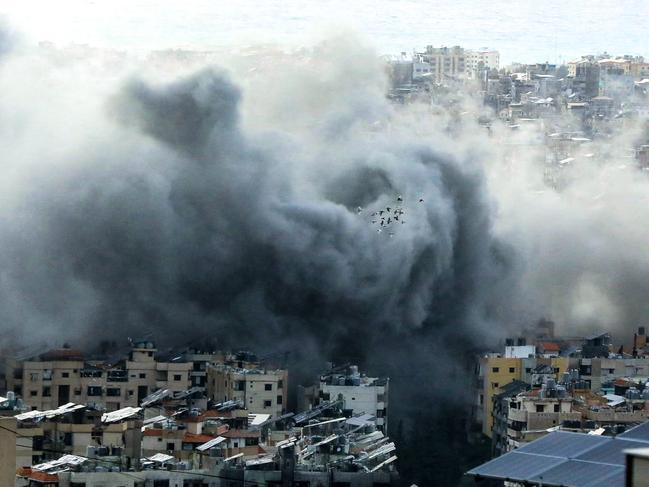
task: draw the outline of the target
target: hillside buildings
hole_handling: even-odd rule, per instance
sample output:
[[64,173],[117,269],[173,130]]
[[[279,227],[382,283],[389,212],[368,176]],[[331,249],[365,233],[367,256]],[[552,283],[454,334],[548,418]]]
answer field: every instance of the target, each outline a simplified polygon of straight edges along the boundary
[[225,353],[192,349],[179,352],[160,353],[151,340],[135,340],[125,353],[118,351],[110,358],[86,356],[76,349],[64,348],[31,356],[26,360],[3,358],[3,387],[12,387],[0,399],[0,420],[9,426],[0,433],[0,465],[7,485],[93,486],[116,485],[187,485],[241,487],[250,483],[311,486],[346,485],[359,487],[397,485],[399,478],[395,468],[396,446],[386,434],[388,379],[371,378],[360,374],[356,366],[323,374],[313,390],[318,392],[306,410],[296,413],[288,411],[288,370],[271,365],[270,355],[260,359],[250,352]]

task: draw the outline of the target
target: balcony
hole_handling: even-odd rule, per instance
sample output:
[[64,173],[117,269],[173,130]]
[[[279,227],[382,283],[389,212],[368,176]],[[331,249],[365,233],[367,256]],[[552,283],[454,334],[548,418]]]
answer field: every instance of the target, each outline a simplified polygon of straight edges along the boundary
[[508,419],[513,421],[526,422],[527,422],[527,410],[521,409],[512,409],[510,408],[508,412]]

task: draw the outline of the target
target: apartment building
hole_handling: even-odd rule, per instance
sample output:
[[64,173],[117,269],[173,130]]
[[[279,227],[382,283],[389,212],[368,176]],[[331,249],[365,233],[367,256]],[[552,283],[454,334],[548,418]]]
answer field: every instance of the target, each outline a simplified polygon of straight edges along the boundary
[[342,409],[350,411],[352,415],[368,414],[376,417],[376,427],[382,431],[387,431],[388,419],[389,378],[378,378],[368,377],[359,373],[358,366],[352,365],[341,371],[335,369],[320,376],[319,383],[309,387],[301,387],[299,391],[298,409],[304,411],[312,408],[325,401],[342,401]]
[[21,391],[24,403],[32,409],[48,410],[70,402],[89,405],[112,411],[128,406],[137,407],[142,399],[152,392],[159,389],[169,389],[173,391],[181,391],[189,388],[192,363],[156,361],[155,354],[157,350],[151,341],[134,342],[127,359],[114,364],[97,361],[86,361],[81,352],[69,349],[54,350],[42,355],[38,360],[30,360],[22,363]]
[[[522,381],[531,384],[535,382],[539,383],[539,373],[544,378],[550,377],[557,381],[570,369],[570,360],[566,357],[552,357],[548,358],[533,356],[522,356],[531,350],[527,347],[522,347],[525,353],[518,353],[512,349],[520,347],[513,347],[509,349],[508,356],[503,357],[499,354],[488,354],[480,358],[478,368],[478,396],[477,405],[482,411],[475,416],[482,421],[482,433],[492,438],[493,420],[493,397],[501,392],[503,387],[515,381]],[[544,366],[542,373],[538,366]]]
[[474,77],[482,71],[485,70],[498,70],[500,66],[500,61],[499,52],[495,50],[491,50],[484,48],[483,49],[473,50],[465,50],[465,60],[466,70],[470,77]]
[[288,397],[288,371],[283,369],[271,370],[256,368],[242,368],[224,364],[211,364],[207,370],[207,395],[216,402],[235,401],[241,401],[246,409],[252,413],[269,414],[276,418],[282,415],[286,412]]
[[465,76],[466,72],[466,57],[465,50],[459,46],[435,48],[429,44],[424,52],[415,53],[414,57],[415,63],[423,63],[422,66],[429,66],[429,73],[434,81],[441,82],[449,78],[460,78]]

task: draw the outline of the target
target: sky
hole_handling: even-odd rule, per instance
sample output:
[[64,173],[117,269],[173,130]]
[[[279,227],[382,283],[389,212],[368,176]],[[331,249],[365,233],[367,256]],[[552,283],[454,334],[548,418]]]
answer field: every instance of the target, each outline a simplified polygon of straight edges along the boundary
[[444,1],[412,0],[399,1],[389,0],[270,0],[260,1],[248,0],[132,1],[68,0],[53,2],[26,0],[0,8],[15,28],[34,41],[48,40],[60,44],[85,43],[97,46],[134,49],[189,48],[200,49],[261,43],[275,43],[299,46],[321,37],[323,33],[342,28],[351,29],[366,37],[382,55],[421,49],[427,45],[461,45],[468,48],[490,47],[500,50],[502,62],[564,62],[580,55],[607,51],[614,54],[648,55],[645,25],[637,20],[649,16],[649,2],[638,0],[563,1],[551,0],[544,2],[495,0],[488,2],[469,0]]

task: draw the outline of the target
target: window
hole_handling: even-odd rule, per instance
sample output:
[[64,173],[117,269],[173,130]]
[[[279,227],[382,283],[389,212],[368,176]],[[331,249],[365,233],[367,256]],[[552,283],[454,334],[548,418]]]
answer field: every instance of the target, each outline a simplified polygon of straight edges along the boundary
[[140,379],[145,379],[146,377],[146,373],[140,373],[139,376]]
[[554,407],[554,412],[560,412],[560,406],[559,404],[555,404]]
[[479,404],[482,405],[484,404],[484,398],[483,394],[480,394],[479,399]]
[[80,396],[82,391],[81,388],[75,388],[74,391],[74,395],[76,396]]
[[174,374],[173,376],[173,380],[176,381],[180,381],[182,377],[182,375],[180,374]]
[[69,372],[62,372],[62,374],[61,374],[63,378],[68,378],[69,376]]
[[536,407],[536,412],[539,413],[543,413],[545,408],[545,405],[541,404],[537,404]]
[[102,388],[99,386],[88,386],[87,391],[87,395],[90,396],[101,396],[102,394]]
[[493,373],[498,373],[499,371],[499,367],[493,367],[492,370]]
[[51,387],[49,386],[44,386],[42,392],[43,397],[51,397]]
[[272,383],[268,383],[264,384],[264,389],[267,391],[272,391]]
[[173,442],[168,442],[167,445],[166,450],[169,451],[174,451],[175,447]]
[[493,388],[497,388],[499,387],[499,383],[495,382],[493,384],[492,382],[492,386]]
[[279,405],[283,404],[283,396],[281,395],[277,395],[276,399],[276,403]]
[[273,406],[272,405],[272,401],[270,400],[264,400],[264,408],[269,407]]
[[283,380],[279,380],[277,383],[277,387],[278,389],[282,389],[283,387]]
[[128,390],[128,395],[129,397],[133,396],[134,392],[133,390]]
[[35,397],[33,396],[37,396],[38,392],[35,390],[31,390],[30,392],[30,396]]
[[532,372],[532,368],[528,368],[530,367],[526,368],[525,367],[525,372],[529,374],[530,373]]
[[515,369],[514,367],[510,367],[509,369],[509,373],[515,373]]
[[107,396],[116,397],[120,396],[121,394],[121,390],[118,388],[107,388],[106,393]]

